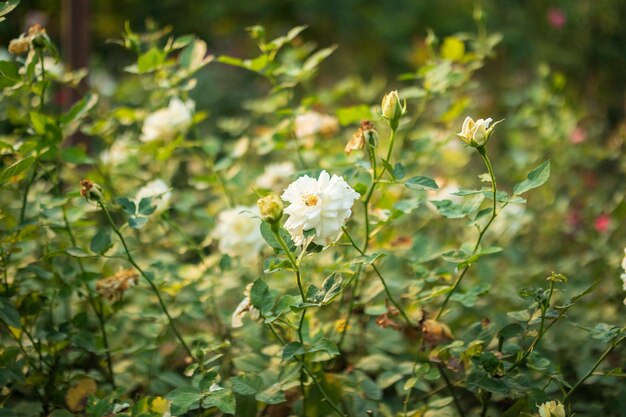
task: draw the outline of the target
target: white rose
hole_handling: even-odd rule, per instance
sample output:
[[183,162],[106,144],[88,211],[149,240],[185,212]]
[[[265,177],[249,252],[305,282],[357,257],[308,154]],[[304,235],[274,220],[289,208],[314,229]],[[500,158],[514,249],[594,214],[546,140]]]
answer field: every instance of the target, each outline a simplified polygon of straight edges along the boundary
[[129,146],[126,140],[116,140],[109,148],[104,150],[100,155],[100,158],[103,164],[113,166],[118,165],[124,162],[128,159],[129,155]]
[[256,206],[239,206],[222,211],[218,216],[216,227],[212,234],[219,242],[218,248],[223,253],[236,257],[241,257],[243,260],[250,261],[254,260],[265,245],[265,243],[260,232],[260,227],[261,221],[258,207]]
[[342,227],[351,214],[351,209],[355,200],[361,196],[349,186],[342,177],[334,175],[331,177],[326,171],[322,171],[317,179],[305,175],[290,184],[281,197],[290,204],[284,211],[289,217],[284,226],[291,236],[296,245],[303,245],[304,231],[315,229],[315,235],[313,242],[320,245],[327,245],[336,239]]
[[335,117],[318,113],[314,111],[309,111],[309,112],[299,115],[295,118],[294,123],[295,134],[297,138],[302,139],[310,137],[320,133],[327,136],[331,135],[339,129],[338,121]]
[[169,140],[174,138],[177,134],[185,132],[191,124],[192,120],[192,113],[193,103],[183,103],[179,98],[172,98],[167,108],[162,108],[149,115],[145,120],[142,129],[140,140],[144,142],[151,142],[157,140]]
[[169,187],[162,179],[156,179],[147,184],[138,191],[135,198],[135,202],[138,206],[141,200],[141,199],[151,197],[153,205],[157,205],[154,214],[158,214],[167,209],[171,196],[171,192]]
[[270,164],[266,166],[263,174],[257,178],[255,182],[258,187],[265,189],[271,189],[284,183],[295,171],[295,167],[293,163],[288,161],[289,162]]
[[566,417],[564,405],[557,401],[550,401],[544,403],[539,406],[539,413],[541,417]]

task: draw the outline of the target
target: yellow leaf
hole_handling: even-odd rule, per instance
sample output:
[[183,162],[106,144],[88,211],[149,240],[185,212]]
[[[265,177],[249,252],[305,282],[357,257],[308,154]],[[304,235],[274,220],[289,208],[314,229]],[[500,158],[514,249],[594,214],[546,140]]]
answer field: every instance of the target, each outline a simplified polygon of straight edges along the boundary
[[86,378],[79,380],[77,385],[71,388],[67,391],[66,398],[66,402],[70,410],[74,412],[82,411],[85,407],[87,402],[88,396],[92,394],[95,394],[97,390],[97,386],[95,381],[91,379]]
[[444,40],[440,51],[442,58],[453,61],[458,61],[462,60],[465,54],[465,50],[464,43],[456,37],[446,37]]

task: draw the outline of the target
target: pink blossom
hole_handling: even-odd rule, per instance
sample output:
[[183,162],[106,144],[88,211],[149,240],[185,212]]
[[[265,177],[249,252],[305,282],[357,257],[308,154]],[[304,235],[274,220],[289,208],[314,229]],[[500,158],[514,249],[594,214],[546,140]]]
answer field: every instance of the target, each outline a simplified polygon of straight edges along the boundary
[[570,132],[569,139],[571,144],[578,144],[584,142],[587,138],[587,134],[585,130],[581,127],[578,126]]
[[603,233],[607,232],[611,223],[611,217],[606,214],[602,214],[596,218],[594,224],[594,226],[597,232],[602,233]]
[[567,20],[565,14],[562,9],[553,7],[548,10],[547,15],[547,19],[551,26],[557,29],[561,29],[565,25]]

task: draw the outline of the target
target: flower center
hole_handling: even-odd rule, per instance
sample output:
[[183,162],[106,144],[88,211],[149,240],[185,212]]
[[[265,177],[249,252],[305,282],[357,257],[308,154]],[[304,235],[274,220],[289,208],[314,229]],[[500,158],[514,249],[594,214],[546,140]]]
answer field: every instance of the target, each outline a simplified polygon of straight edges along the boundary
[[314,194],[305,194],[303,197],[304,204],[307,206],[313,206],[317,205],[318,201],[318,196]]

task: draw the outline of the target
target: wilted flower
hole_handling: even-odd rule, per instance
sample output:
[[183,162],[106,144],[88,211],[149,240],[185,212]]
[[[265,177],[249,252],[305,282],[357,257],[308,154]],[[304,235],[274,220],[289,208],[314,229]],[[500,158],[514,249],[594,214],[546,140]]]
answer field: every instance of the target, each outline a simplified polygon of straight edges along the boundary
[[434,346],[453,339],[453,337],[450,328],[445,324],[432,319],[428,319],[423,322],[421,326],[421,329],[423,333],[424,340],[429,344]]
[[294,121],[294,127],[296,136],[300,139],[307,138],[315,135],[319,133],[325,136],[329,136],[338,131],[339,127],[337,119],[335,117],[318,113],[314,111],[310,111],[308,112],[297,116]]
[[170,188],[162,179],[156,179],[146,184],[146,185],[139,189],[135,198],[137,206],[143,198],[151,198],[154,205],[156,205],[155,214],[162,213],[168,207],[171,196]]
[[360,194],[354,191],[341,176],[334,175],[331,177],[326,171],[322,171],[317,179],[305,175],[290,184],[281,197],[290,204],[284,211],[289,217],[284,226],[291,236],[296,245],[302,245],[304,241],[304,231],[315,229],[315,235],[313,242],[320,245],[328,245],[337,237],[343,225],[351,214],[351,209],[355,200],[359,198]]
[[212,234],[219,242],[218,248],[223,253],[241,258],[249,261],[254,259],[265,245],[260,230],[261,219],[259,217],[260,214],[257,206],[236,206],[236,207],[222,211],[218,216],[216,228]]
[[373,146],[377,146],[378,140],[378,136],[375,128],[372,122],[366,120],[362,121],[361,125],[357,131],[352,137],[345,147],[345,151],[348,155],[354,150],[358,150],[363,149],[366,144]]
[[99,185],[95,183],[88,179],[84,179],[80,181],[81,188],[80,192],[81,196],[82,196],[88,200],[93,201],[99,201],[103,198],[102,189]]
[[284,205],[281,199],[277,195],[271,194],[261,198],[257,202],[257,206],[259,207],[261,218],[271,224],[275,224],[282,218]]
[[142,129],[140,140],[144,142],[151,142],[157,140],[166,140],[173,139],[177,135],[186,131],[192,123],[192,113],[193,103],[183,103],[179,98],[174,98],[170,100],[168,107],[160,109],[149,115],[145,120]]
[[244,293],[244,297],[235,310],[232,315],[231,324],[233,328],[239,328],[243,326],[243,318],[248,312],[251,319],[256,320],[260,317],[260,312],[251,304],[250,297],[250,291],[253,284],[251,283],[246,286]]
[[492,133],[494,128],[499,122],[497,122],[490,126],[492,120],[491,118],[474,120],[470,117],[466,117],[463,123],[461,132],[457,134],[460,138],[470,146],[475,147],[480,147],[485,145]]
[[564,405],[557,401],[550,401],[544,403],[539,406],[539,413],[541,417],[566,417]]
[[295,168],[293,162],[287,161],[289,162],[270,164],[266,166],[263,174],[257,178],[256,182],[255,182],[258,187],[266,189],[271,189],[285,183],[288,178],[295,172]]
[[406,102],[404,106],[401,104],[398,92],[394,90],[384,96],[381,105],[381,112],[383,117],[388,120],[390,127],[395,130],[398,127],[399,121],[402,116],[406,111]]
[[28,35],[22,34],[17,38],[10,41],[8,48],[8,50],[11,54],[18,55],[29,51],[37,37],[46,33],[45,29],[38,24],[35,24],[29,28]]
[[110,301],[119,300],[129,288],[137,283],[138,275],[135,269],[129,268],[131,269],[124,269],[119,271],[115,274],[106,278],[96,281],[96,289],[99,294]]

